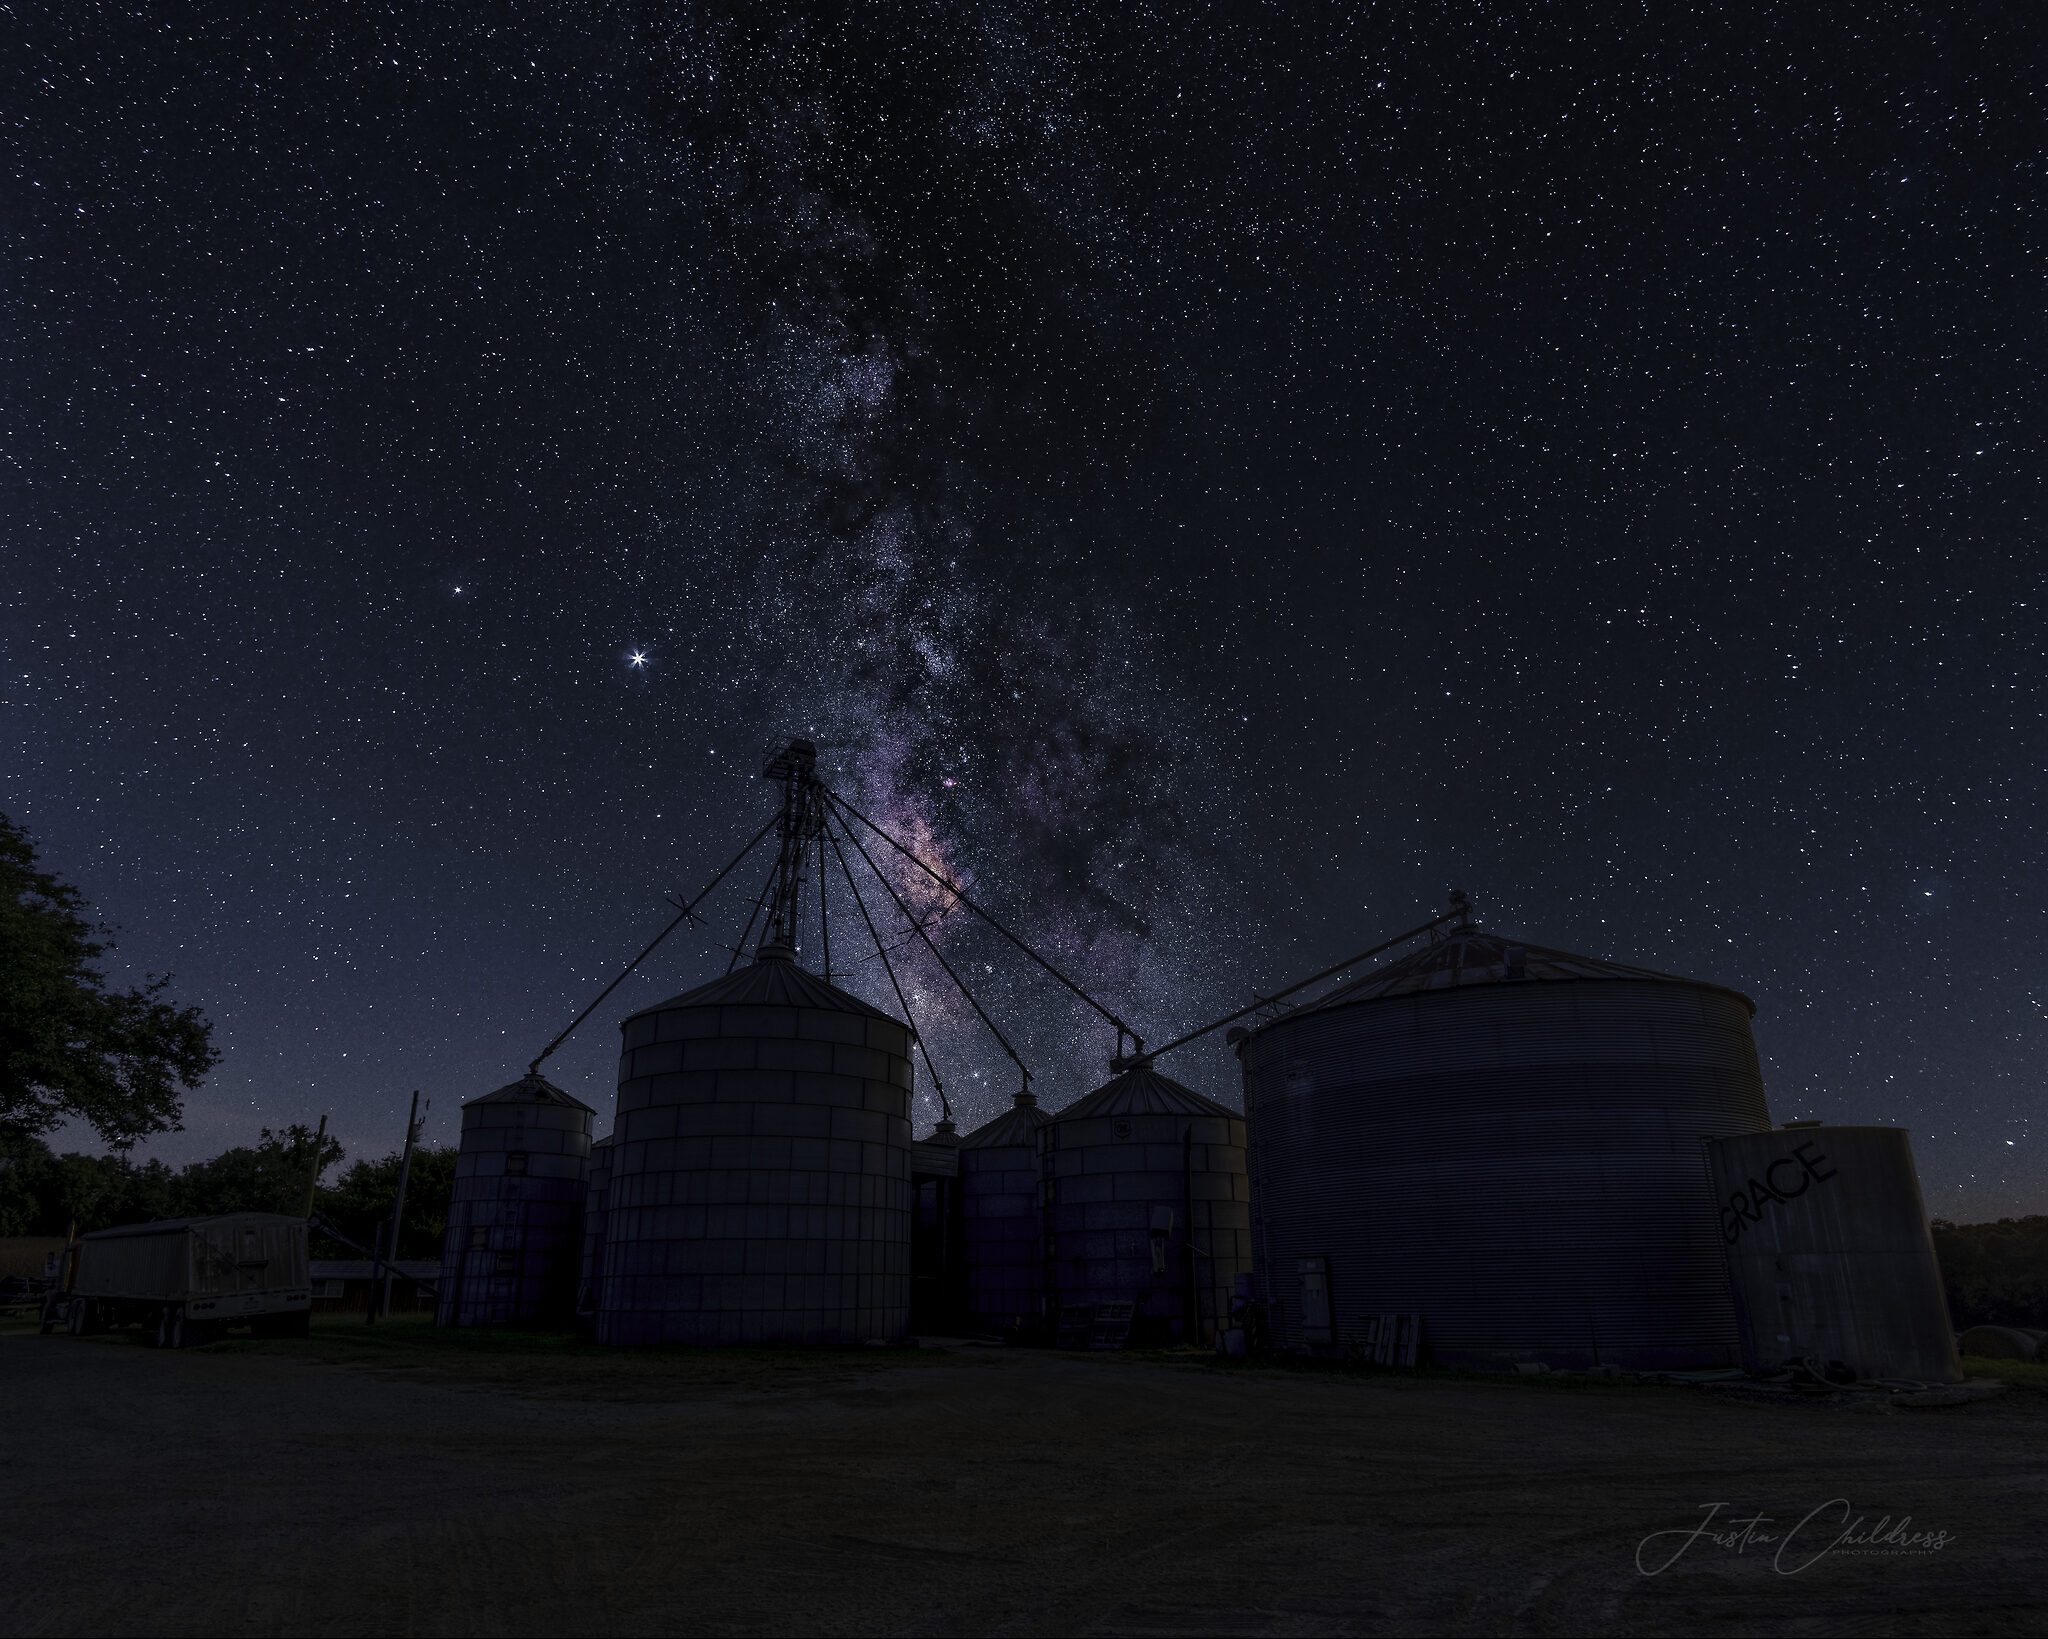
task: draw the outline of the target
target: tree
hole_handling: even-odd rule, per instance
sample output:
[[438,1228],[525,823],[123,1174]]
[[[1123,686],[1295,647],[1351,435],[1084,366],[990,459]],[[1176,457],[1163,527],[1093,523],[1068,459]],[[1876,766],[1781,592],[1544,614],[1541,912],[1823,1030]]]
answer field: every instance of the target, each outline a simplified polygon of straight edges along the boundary
[[[380,1227],[389,1223],[402,1156],[396,1152],[381,1158],[357,1160],[320,1194],[319,1210],[336,1228],[363,1246],[372,1246]],[[454,1175],[456,1152],[452,1147],[419,1147],[414,1153],[397,1258],[434,1259],[441,1251]],[[345,1246],[335,1242],[319,1255],[354,1256]]]
[[[180,1216],[202,1216],[226,1212],[261,1211],[303,1216],[307,1184],[314,1165],[314,1130],[296,1122],[277,1132],[264,1128],[256,1145],[234,1147],[209,1160],[188,1164],[178,1175],[172,1193]],[[322,1139],[321,1169],[340,1159],[344,1149],[335,1138]]]
[[196,1007],[179,1008],[160,998],[170,978],[151,978],[142,988],[112,992],[95,963],[111,947],[107,930],[87,922],[83,898],[73,886],[37,868],[37,853],[26,832],[0,814],[0,1127],[20,1136],[37,1137],[71,1118],[86,1121],[109,1143],[118,1145],[178,1127],[183,1112],[179,1087],[194,1089],[218,1060],[209,1024]]
[[0,1235],[60,1235],[75,1225],[80,1232],[177,1215],[176,1175],[161,1160],[135,1164],[122,1157],[71,1153],[56,1155],[38,1138],[0,1132]]

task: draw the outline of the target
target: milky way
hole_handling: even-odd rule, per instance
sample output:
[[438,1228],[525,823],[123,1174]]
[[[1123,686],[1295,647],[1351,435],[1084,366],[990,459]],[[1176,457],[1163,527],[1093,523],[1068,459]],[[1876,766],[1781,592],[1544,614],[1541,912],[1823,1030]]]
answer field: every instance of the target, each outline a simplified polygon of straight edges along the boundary
[[[1419,920],[1464,885],[1487,921],[1543,942],[1713,979],[1753,994],[1774,1113],[1907,1124],[1934,1210],[1965,1217],[2048,1207],[2035,1115],[2045,1039],[2041,598],[2039,45],[2018,13],[1934,6],[1591,20],[1531,6],[1338,15],[887,5],[858,12],[728,7],[72,16],[10,22],[5,286],[5,807],[121,929],[121,975],[165,970],[218,1021],[226,1060],[158,1152],[179,1160],[328,1109],[354,1149],[388,1148],[419,1085],[446,1139],[458,1102],[518,1071],[767,816],[761,761],[794,733],[815,738],[834,784],[949,870],[1155,1041]],[[1058,1106],[1101,1079],[1113,1033],[907,869],[894,877]],[[549,1061],[561,1083],[606,1111],[619,1016],[722,970],[760,880],[752,865]],[[906,984],[964,1128],[1002,1105],[1016,1072],[920,948],[898,942]],[[843,891],[831,901],[835,966],[866,997],[890,996]],[[1163,1066],[1229,1098],[1234,1065],[1213,1041]]]

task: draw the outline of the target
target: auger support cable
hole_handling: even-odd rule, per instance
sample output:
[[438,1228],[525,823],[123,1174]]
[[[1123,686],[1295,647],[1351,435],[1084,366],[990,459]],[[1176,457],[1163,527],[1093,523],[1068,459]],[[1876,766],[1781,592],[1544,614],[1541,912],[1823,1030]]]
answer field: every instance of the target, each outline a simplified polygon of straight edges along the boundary
[[[771,864],[768,876],[750,911],[749,916],[736,943],[732,948],[726,974],[731,974],[737,966],[741,957],[745,952],[756,921],[776,890],[782,871],[782,862],[779,858]],[[780,816],[770,822],[769,829],[780,823]]]
[[1142,1057],[1143,1038],[1118,1016],[966,894],[964,890],[928,864],[911,849],[830,788],[820,786],[830,807],[841,811],[841,824],[857,848],[861,846],[849,827],[845,827],[845,815],[850,815],[878,836],[1054,978],[1119,1032],[1119,1051],[1126,1036],[1136,1045]]
[[1420,925],[1270,995],[1261,996],[1246,1006],[1202,1026],[1150,1052],[1137,1055],[1138,1062],[1146,1063],[1219,1028],[1443,925],[1467,916],[1468,909],[1455,904],[1452,909]]
[[880,937],[837,839],[827,829],[823,834],[839,861],[843,875],[890,982],[940,1101],[944,1120],[952,1120],[950,1105],[922,1034],[917,1027],[906,997]]
[[777,822],[771,818],[711,880],[693,900],[679,907],[678,913],[664,928],[599,994],[577,1017],[553,1039],[529,1065],[528,1075],[537,1075],[540,1066],[606,999],[675,929],[693,917],[696,910],[722,882],[767,835]]
[[842,816],[839,826],[911,927],[916,929],[923,943],[1019,1071],[1023,1079],[1023,1090],[1029,1091],[1031,1073],[1008,1039],[982,1006],[971,990],[940,951],[918,920]]

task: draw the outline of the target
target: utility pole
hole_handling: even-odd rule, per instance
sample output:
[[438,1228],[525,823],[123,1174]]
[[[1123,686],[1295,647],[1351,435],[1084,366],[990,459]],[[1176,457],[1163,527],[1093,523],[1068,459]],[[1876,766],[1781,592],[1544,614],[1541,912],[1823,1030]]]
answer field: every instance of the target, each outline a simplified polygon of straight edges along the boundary
[[386,1257],[388,1261],[383,1272],[380,1311],[388,1319],[394,1275],[389,1263],[396,1258],[412,1159],[423,1122],[419,1093],[416,1088],[413,1093],[396,1192],[387,1240]]
[[303,1215],[310,1221],[314,1213],[316,1193],[321,1173],[324,1169],[324,1143],[328,1120],[324,1112],[320,1117],[313,1147],[313,1154],[306,1187]]

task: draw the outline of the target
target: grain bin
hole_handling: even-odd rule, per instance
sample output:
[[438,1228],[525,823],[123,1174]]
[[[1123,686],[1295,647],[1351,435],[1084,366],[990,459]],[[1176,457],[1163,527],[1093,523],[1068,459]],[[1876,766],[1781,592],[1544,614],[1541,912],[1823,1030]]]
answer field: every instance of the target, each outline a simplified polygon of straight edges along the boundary
[[1735,1318],[1702,1145],[1707,1140],[1769,1127],[1750,1023],[1754,1005],[1733,990],[1487,934],[1464,922],[1426,946],[1256,1028],[1239,1043],[1250,1132],[1258,1278],[1277,1342],[1294,1347],[1362,1348],[1390,1316],[1418,1316],[1423,1356],[1445,1364],[1497,1368],[1520,1362],[1653,1369],[1731,1367],[1740,1360]]
[[580,1255],[576,1310],[580,1324],[594,1321],[598,1298],[598,1280],[605,1245],[612,1149],[616,1136],[610,1135],[594,1142],[591,1149]]
[[1244,1122],[1234,1111],[1140,1064],[1055,1115],[1040,1133],[1049,1304],[1060,1307],[1135,1304],[1134,1332],[1154,1331],[1205,1344],[1227,1319],[1235,1276],[1251,1266],[1250,1217]]
[[1720,1234],[1732,1276],[1745,1366],[1764,1372],[1802,1361],[1860,1377],[1956,1382],[1962,1375],[1907,1132],[1897,1127],[1795,1123],[1779,1130],[1722,1138],[1709,1145]]
[[911,1233],[911,1033],[905,1024],[798,967],[786,946],[770,942],[750,965],[625,1020],[597,1329],[598,1340],[612,1344],[851,1343],[902,1338],[908,1327]]
[[968,1309],[976,1325],[1005,1334],[1027,1336],[1042,1333],[1046,1323],[1044,1249],[1041,1203],[1040,1133],[1051,1119],[1027,1090],[1015,1095],[1012,1107],[962,1138],[959,1155]]
[[593,1118],[593,1110],[531,1071],[520,1080],[463,1104],[461,1135],[444,1242],[438,1322],[445,1326],[567,1325],[574,1313]]
[[964,1312],[965,1267],[962,1252],[959,1151],[961,1141],[954,1122],[948,1116],[936,1123],[933,1133],[912,1143],[911,1174],[913,1208],[911,1267],[912,1271],[911,1326],[922,1332],[957,1332]]

